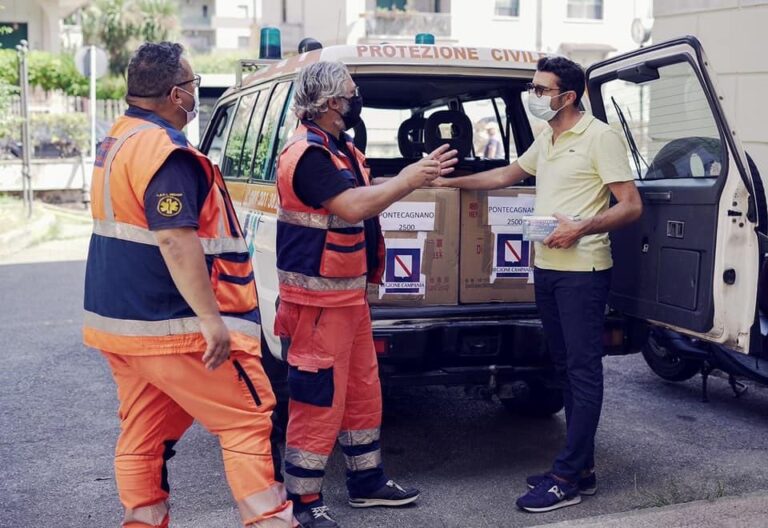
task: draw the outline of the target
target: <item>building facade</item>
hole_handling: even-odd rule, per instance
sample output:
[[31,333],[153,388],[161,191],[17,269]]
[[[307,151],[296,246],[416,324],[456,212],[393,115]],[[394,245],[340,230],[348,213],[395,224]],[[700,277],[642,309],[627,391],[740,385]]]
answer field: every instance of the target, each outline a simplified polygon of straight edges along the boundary
[[[282,30],[284,51],[294,52],[301,39],[310,36],[327,45],[389,42],[394,43],[412,42],[416,34],[425,32],[435,34],[438,43],[527,49],[564,54],[586,65],[615,53],[631,50],[638,45],[631,39],[631,25],[634,18],[650,18],[652,0],[322,0],[258,0],[255,5],[256,26],[275,26]],[[204,3],[202,0],[182,0],[188,2]],[[234,4],[242,0],[230,0]]]
[[11,29],[11,32],[0,36],[0,49],[14,49],[21,39],[28,40],[30,49],[47,51],[56,53],[60,51],[62,46],[61,20],[83,5],[88,4],[87,0],[3,0],[0,10],[0,25]]
[[763,45],[764,39],[760,37],[768,26],[768,0],[654,0],[653,40],[658,42],[686,34],[696,35],[702,43],[711,66],[717,74],[718,93],[723,97],[722,103],[731,126],[736,130],[746,151],[752,156],[764,178],[768,176],[768,129],[762,121],[767,115],[762,102],[768,89],[768,62]]
[[204,53],[215,49],[228,50],[247,50],[254,47],[253,35],[257,20],[257,12],[262,0],[178,0],[182,32],[182,36],[187,45],[194,51]]

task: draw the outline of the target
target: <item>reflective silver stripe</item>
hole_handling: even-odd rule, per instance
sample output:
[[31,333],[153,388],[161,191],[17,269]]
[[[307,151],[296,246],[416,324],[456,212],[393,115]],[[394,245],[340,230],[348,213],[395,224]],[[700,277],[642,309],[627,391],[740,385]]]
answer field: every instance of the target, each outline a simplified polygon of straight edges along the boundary
[[361,471],[375,468],[382,464],[382,460],[381,451],[378,449],[372,452],[354,456],[349,456],[345,455],[346,466],[351,471]]
[[289,272],[278,269],[278,274],[279,282],[286,285],[299,287],[307,290],[316,291],[341,291],[348,290],[365,289],[367,280],[366,275],[350,278],[337,278],[313,277],[294,272]]
[[[94,234],[158,247],[158,243],[154,233],[147,229],[135,225],[118,222],[102,220],[95,220],[93,230]],[[199,239],[205,253],[210,255],[214,255],[224,253],[245,253],[249,251],[243,238],[231,238],[201,238]]]
[[109,153],[104,163],[105,170],[104,177],[103,194],[104,212],[106,220],[114,220],[114,213],[111,200],[110,186],[111,166],[119,150],[128,139],[139,132],[152,128],[159,128],[159,125],[148,123],[139,126],[129,131],[118,139],[110,148]]
[[316,478],[304,478],[296,477],[287,473],[285,475],[285,485],[288,492],[292,494],[301,495],[306,495],[320,493],[322,489],[323,479],[322,477]]
[[[241,517],[244,523],[251,521],[252,519],[260,517],[267,513],[276,511],[280,506],[286,504],[287,496],[284,486],[280,483],[276,483],[265,490],[254,493],[242,499],[237,502]],[[291,511],[290,507],[286,507],[287,511],[281,512],[275,516],[249,525],[249,526],[262,528],[271,527],[291,527],[291,523],[286,523],[286,520],[290,520]],[[275,522],[275,524],[270,524],[270,522]]]
[[304,469],[315,470],[320,470],[324,471],[328,461],[329,456],[314,453],[291,447],[286,447],[285,460],[293,465]]
[[341,431],[338,436],[339,443],[344,447],[370,444],[380,439],[380,428],[375,428],[373,429]]
[[240,238],[200,238],[200,241],[206,254],[214,255],[224,253],[248,253],[248,249],[244,239]]
[[293,528],[295,525],[293,519],[294,519],[292,506],[290,506],[271,517],[260,521],[248,524],[245,528]]
[[227,238],[228,234],[225,222],[226,222],[225,217],[228,214],[225,202],[220,189],[219,189],[214,182],[214,186],[216,186],[215,193],[215,197],[218,204],[219,219],[218,222],[218,232],[219,238]]
[[149,245],[159,246],[154,233],[148,230],[131,224],[102,220],[94,220],[93,233],[102,236]]
[[307,138],[307,134],[299,134],[291,137],[287,142],[283,148],[284,149],[281,151],[281,155],[283,151],[284,152],[293,145],[298,142]]
[[[180,335],[200,332],[199,320],[195,317],[155,321],[127,320],[106,317],[86,310],[84,318],[85,326],[101,331],[126,336],[142,336],[159,337],[171,335]],[[260,337],[260,325],[256,323],[235,317],[224,315],[223,319],[229,330],[239,332],[254,337]]]
[[145,524],[151,526],[156,526],[162,523],[169,511],[169,507],[167,502],[163,501],[152,505],[131,509],[126,509],[125,511],[123,523],[127,524],[132,522]]
[[322,229],[335,228],[363,228],[365,223],[361,222],[355,224],[349,223],[334,215],[327,215],[305,212],[290,211],[280,208],[277,217],[278,221],[300,226]]

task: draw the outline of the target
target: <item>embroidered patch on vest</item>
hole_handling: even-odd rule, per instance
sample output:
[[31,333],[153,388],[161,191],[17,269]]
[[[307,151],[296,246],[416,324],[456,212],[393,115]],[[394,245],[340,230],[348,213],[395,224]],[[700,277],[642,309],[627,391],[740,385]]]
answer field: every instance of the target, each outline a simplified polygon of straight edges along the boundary
[[111,137],[106,137],[99,145],[97,151],[95,161],[94,163],[96,167],[104,168],[105,161],[110,149],[118,139]]
[[182,202],[174,195],[165,195],[158,201],[157,212],[163,216],[168,217],[172,217],[178,215],[182,209]]

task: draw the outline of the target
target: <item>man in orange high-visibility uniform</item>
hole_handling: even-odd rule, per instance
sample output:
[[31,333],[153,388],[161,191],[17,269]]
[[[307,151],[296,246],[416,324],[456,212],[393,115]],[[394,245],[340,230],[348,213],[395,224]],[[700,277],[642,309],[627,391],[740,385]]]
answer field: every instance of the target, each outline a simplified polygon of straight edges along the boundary
[[173,447],[195,418],[220,439],[227,479],[245,526],[257,528],[286,528],[294,526],[291,502],[287,500],[283,485],[275,481],[275,462],[269,440],[274,397],[259,358],[260,325],[255,284],[247,246],[217,166],[188,143],[181,129],[197,115],[199,76],[194,75],[179,43],[142,44],[128,64],[128,112],[118,119],[98,149],[92,184],[94,228],[88,255],[85,291],[85,343],[104,352],[117,385],[121,431],[115,455],[116,484],[125,512],[123,528],[167,527],[169,523],[167,461],[174,454]]
[[358,123],[363,100],[343,63],[321,62],[305,67],[295,82],[295,109],[301,124],[279,157],[277,183],[280,203],[277,226],[277,258],[280,298],[275,333],[291,342],[288,349],[290,405],[285,468],[286,485],[297,519],[303,528],[338,528],[320,494],[327,461],[338,438],[346,459],[349,502],[352,507],[401,506],[417,500],[420,491],[399,486],[384,475],[380,453],[381,391],[366,292],[367,281],[378,282],[382,274],[384,246],[377,215],[388,206],[441,174],[451,173],[456,154],[445,145],[426,158],[405,168],[400,174],[379,185],[370,186],[370,172],[363,155],[344,132]]

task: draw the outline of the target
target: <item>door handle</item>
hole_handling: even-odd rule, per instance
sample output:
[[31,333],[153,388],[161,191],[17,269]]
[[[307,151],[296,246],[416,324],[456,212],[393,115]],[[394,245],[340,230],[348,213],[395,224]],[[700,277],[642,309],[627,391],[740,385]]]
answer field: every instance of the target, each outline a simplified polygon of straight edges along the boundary
[[672,197],[672,191],[662,191],[664,192],[658,191],[660,192],[647,192],[643,194],[643,197],[649,201],[656,202],[667,202],[671,201]]

